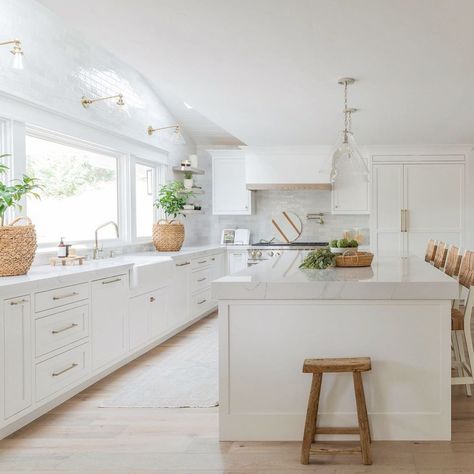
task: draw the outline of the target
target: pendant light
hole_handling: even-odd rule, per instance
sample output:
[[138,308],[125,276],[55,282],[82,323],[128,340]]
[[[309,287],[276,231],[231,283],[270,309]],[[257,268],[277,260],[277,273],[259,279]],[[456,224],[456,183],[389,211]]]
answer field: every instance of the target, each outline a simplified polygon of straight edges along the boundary
[[337,177],[346,174],[363,176],[367,181],[369,178],[369,170],[365,160],[358,148],[352,130],[352,115],[358,109],[348,107],[348,86],[356,81],[352,78],[347,77],[339,79],[338,83],[344,86],[344,129],[341,134],[335,150],[332,156],[332,163],[330,179],[333,184],[336,181]]

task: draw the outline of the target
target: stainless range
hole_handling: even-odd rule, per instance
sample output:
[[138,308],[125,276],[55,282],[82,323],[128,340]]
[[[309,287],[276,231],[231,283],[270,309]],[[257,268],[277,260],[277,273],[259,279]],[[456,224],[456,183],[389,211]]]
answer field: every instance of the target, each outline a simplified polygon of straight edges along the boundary
[[328,246],[329,242],[303,242],[281,243],[267,242],[269,243],[260,243],[252,244],[251,248],[248,249],[248,258],[247,263],[249,267],[282,254],[283,252],[299,250],[313,250],[320,247],[324,247]]

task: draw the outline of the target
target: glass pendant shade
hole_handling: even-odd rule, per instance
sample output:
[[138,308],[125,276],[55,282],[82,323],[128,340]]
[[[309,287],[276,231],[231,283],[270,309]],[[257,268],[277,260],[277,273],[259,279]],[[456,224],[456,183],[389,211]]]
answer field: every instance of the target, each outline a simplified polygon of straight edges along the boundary
[[23,53],[21,52],[14,52],[12,51],[13,56],[12,61],[12,66],[14,69],[21,70],[23,69]]
[[369,177],[369,170],[367,166],[366,161],[359,150],[353,135],[351,132],[346,131],[341,134],[341,140],[337,145],[332,157],[332,164],[330,176],[330,180],[333,184],[337,178],[345,175],[352,176],[361,176],[368,181]]

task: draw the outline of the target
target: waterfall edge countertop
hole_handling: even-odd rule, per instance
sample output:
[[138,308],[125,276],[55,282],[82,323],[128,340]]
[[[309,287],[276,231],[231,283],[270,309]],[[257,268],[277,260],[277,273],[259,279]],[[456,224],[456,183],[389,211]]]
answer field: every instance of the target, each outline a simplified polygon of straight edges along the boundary
[[272,300],[300,299],[325,300],[337,299],[358,300],[401,300],[424,299],[446,300],[458,297],[458,282],[418,257],[412,256],[407,258],[389,257],[374,259],[371,267],[349,268],[336,267],[323,270],[308,270],[298,268],[307,252],[285,252],[280,256],[235,274],[218,279],[212,285],[213,298],[217,300],[247,299]]

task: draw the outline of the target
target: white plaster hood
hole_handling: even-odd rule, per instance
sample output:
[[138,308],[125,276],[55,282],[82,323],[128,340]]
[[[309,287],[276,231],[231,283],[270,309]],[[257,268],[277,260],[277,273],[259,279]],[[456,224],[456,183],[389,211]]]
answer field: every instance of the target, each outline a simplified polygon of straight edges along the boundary
[[287,189],[308,189],[331,190],[330,178],[331,147],[241,147],[245,154],[246,182],[248,190]]

